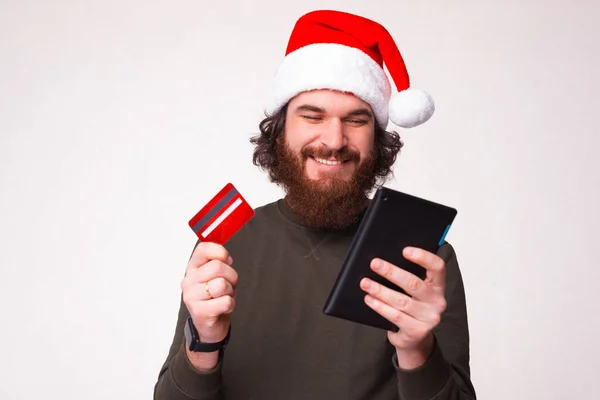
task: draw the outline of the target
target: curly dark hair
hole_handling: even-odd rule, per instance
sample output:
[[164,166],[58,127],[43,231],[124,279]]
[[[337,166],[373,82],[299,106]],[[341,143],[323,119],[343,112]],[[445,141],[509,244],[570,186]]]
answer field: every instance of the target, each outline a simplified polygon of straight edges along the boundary
[[[266,118],[261,121],[259,125],[260,134],[250,138],[250,142],[255,145],[253,156],[253,164],[267,172],[271,180],[277,180],[273,170],[278,163],[276,145],[278,140],[285,130],[286,118],[288,103],[276,113],[272,115],[266,115]],[[376,122],[375,127],[375,132],[374,145],[377,150],[374,159],[374,172],[377,183],[383,183],[393,174],[391,168],[395,162],[398,154],[404,145],[398,133],[384,130]]]

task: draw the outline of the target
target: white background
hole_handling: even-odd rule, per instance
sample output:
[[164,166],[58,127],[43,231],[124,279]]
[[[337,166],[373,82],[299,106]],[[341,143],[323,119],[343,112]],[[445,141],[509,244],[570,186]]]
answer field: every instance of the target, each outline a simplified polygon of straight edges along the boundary
[[600,195],[599,187],[600,59],[600,4],[596,1],[363,1],[201,1],[150,1],[146,0],[42,1],[3,0],[0,4],[0,399],[148,399],[171,341],[179,302],[179,282],[196,237],[186,223],[225,182],[232,181],[255,208],[282,195],[251,162],[250,136],[257,133],[272,76],[281,61],[292,26],[300,15],[315,8],[333,8],[358,13],[381,22],[390,30],[405,58],[415,86],[428,90],[436,98],[437,112],[425,126],[401,132],[405,145],[389,186],[457,207],[459,214],[448,238],[457,250],[466,286],[472,344],[472,376],[480,399],[591,399],[600,396],[599,262],[597,257]]

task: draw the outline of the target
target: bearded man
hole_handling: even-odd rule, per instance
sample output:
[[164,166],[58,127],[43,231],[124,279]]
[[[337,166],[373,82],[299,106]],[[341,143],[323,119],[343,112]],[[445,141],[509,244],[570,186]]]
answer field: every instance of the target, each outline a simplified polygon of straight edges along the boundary
[[[371,400],[414,399],[475,399],[475,392],[470,378],[468,325],[463,284],[455,252],[446,241],[436,255],[417,248],[398,249],[405,257],[428,270],[425,281],[383,260],[374,259],[370,268],[405,290],[405,295],[366,279],[361,282],[366,304],[400,328],[389,332],[324,315],[322,309],[369,202],[369,193],[388,178],[402,144],[398,134],[386,131],[388,118],[401,127],[411,128],[427,121],[433,113],[433,101],[425,92],[409,87],[405,65],[390,35],[380,24],[356,15],[333,11],[315,11],[300,17],[292,33],[285,58],[276,75],[272,98],[258,135],[253,138],[255,164],[268,172],[271,181],[285,189],[286,197],[255,209],[255,216],[224,246],[213,243],[196,243],[181,284],[182,298],[173,341],[155,387],[155,400],[180,399],[367,399]],[[384,60],[399,92],[393,96],[383,68]]]

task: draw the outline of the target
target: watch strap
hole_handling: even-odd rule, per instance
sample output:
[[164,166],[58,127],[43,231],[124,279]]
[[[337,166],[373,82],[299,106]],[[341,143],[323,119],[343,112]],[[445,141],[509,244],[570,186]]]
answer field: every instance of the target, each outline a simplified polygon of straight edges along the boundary
[[193,352],[214,352],[225,348],[229,342],[231,331],[231,324],[226,337],[222,341],[214,343],[204,343],[200,341],[199,335],[194,325],[191,317],[188,317],[185,325],[184,330],[186,345],[189,350]]

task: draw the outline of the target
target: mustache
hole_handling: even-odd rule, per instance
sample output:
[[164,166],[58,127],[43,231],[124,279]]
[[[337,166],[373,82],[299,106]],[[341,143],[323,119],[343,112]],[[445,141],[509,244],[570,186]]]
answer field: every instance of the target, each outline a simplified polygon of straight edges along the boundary
[[330,158],[332,157],[338,160],[345,161],[352,161],[357,162],[360,160],[360,156],[359,152],[352,150],[348,147],[344,147],[338,150],[334,150],[329,148],[324,148],[306,147],[301,150],[301,155],[305,158],[309,157],[318,158]]

